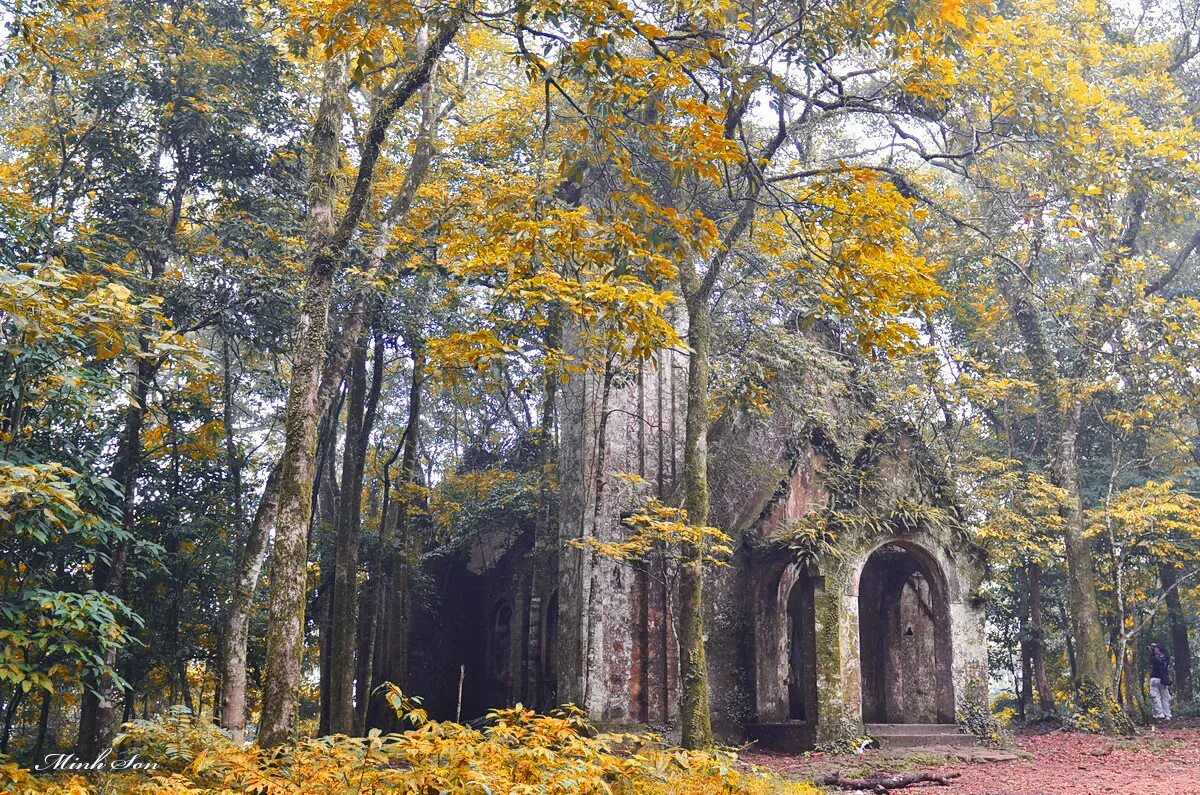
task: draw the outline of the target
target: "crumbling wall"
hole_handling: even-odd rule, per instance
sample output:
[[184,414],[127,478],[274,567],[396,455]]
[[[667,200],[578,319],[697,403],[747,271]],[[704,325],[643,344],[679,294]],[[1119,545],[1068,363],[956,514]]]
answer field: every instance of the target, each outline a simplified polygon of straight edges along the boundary
[[[899,428],[888,433],[864,434],[858,446],[831,443],[827,437],[792,447],[792,471],[743,534],[744,543],[755,550],[748,560],[754,585],[746,601],[754,605],[748,617],[752,625],[752,717],[746,722],[770,724],[784,719],[783,700],[787,692],[778,681],[787,664],[784,637],[789,578],[795,569],[794,554],[783,542],[790,524],[822,515],[836,532],[836,552],[819,554],[807,565],[819,584],[814,593],[816,649],[817,711],[813,741],[822,742],[859,736],[863,731],[863,653],[874,654],[872,639],[863,639],[860,626],[860,583],[863,569],[873,552],[888,543],[899,543],[919,551],[946,580],[943,615],[937,616],[950,660],[938,675],[952,679],[953,697],[939,701],[933,718],[952,721],[956,701],[986,699],[986,647],[984,641],[984,609],[977,592],[984,575],[983,555],[964,530],[948,483],[914,437]],[[890,682],[894,702],[898,682]]]
[[[788,600],[793,582],[810,577],[815,692],[807,738],[820,742],[859,736],[863,731],[859,580],[868,556],[882,544],[898,540],[921,550],[945,575],[954,698],[986,699],[986,656],[983,606],[976,594],[983,575],[983,556],[964,530],[947,475],[908,429],[873,427],[866,410],[844,393],[819,393],[811,413],[782,410],[767,415],[732,412],[719,420],[710,438],[710,521],[732,536],[735,554],[729,565],[706,573],[706,640],[714,730],[724,741],[740,740],[744,725],[788,719]],[[675,504],[682,470],[686,352],[664,350],[653,362],[596,368],[575,376],[560,391],[558,662],[559,701],[577,703],[600,723],[672,723],[676,712],[678,652],[674,621],[675,579],[663,560],[637,566],[611,561],[572,544],[582,539],[620,540],[626,536],[621,518],[649,495]],[[837,553],[817,550],[799,567],[796,551],[779,541],[793,524],[821,513],[836,531]],[[582,359],[585,345],[578,328],[563,334],[567,353]]]
[[[559,700],[583,707],[593,719],[602,723],[669,722],[675,714],[678,660],[671,573],[660,560],[637,566],[607,559],[577,544],[589,538],[607,541],[624,539],[622,517],[651,495],[667,500],[681,472],[686,360],[679,352],[669,350],[644,363],[616,362],[575,375],[560,389],[559,530]],[[564,349],[580,362],[587,357],[586,342],[579,327],[564,330]]]

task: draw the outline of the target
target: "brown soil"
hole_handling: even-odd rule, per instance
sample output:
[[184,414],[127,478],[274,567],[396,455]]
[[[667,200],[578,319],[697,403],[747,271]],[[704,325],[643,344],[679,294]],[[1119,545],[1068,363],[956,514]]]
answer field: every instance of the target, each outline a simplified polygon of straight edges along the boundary
[[908,754],[871,752],[858,756],[828,757],[818,754],[807,757],[778,756],[754,752],[743,754],[745,761],[772,768],[791,779],[814,780],[837,769],[849,776],[878,771],[917,770],[961,773],[949,786],[923,784],[898,792],[935,792],[950,795],[1097,795],[1104,793],[1142,793],[1149,795],[1200,795],[1200,719],[1171,722],[1148,729],[1133,738],[1112,738],[1057,732],[1015,736],[1013,753],[987,749],[962,753],[945,749],[915,749]]

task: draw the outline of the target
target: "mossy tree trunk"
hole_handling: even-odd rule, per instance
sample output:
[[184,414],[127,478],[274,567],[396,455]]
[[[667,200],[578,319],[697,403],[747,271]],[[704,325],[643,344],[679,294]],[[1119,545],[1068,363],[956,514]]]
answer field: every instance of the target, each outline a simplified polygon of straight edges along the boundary
[[361,514],[361,498],[366,453],[382,383],[382,345],[378,340],[375,347],[374,366],[369,389],[367,383],[367,337],[364,333],[354,347],[349,366],[350,387],[343,455],[342,478],[335,544],[334,577],[331,610],[329,733],[353,734],[356,730],[353,705],[354,662],[357,616],[358,537]]
[[1044,714],[1052,714],[1055,709],[1054,695],[1046,672],[1044,614],[1041,595],[1041,576],[1040,565],[1036,562],[1029,562],[1027,569],[1028,573],[1031,646],[1031,663],[1034,683],[1038,697],[1039,705]]
[[272,748],[288,740],[292,732],[303,649],[305,599],[307,578],[307,531],[311,513],[318,417],[319,363],[323,357],[332,284],[330,278],[318,276],[306,286],[293,361],[292,381],[286,412],[286,444],[282,462],[280,493],[270,579],[266,666],[259,743]]
[[236,578],[227,611],[222,647],[221,670],[221,724],[237,743],[242,741],[245,729],[248,639],[251,607],[266,555],[267,541],[274,526],[281,469],[277,463],[270,472],[239,558]]
[[[243,736],[245,723],[248,632],[251,608],[268,552],[267,542],[275,525],[282,460],[278,460],[272,467],[239,557],[237,576],[226,613],[222,642],[221,683],[221,725],[238,740]],[[360,292],[350,310],[338,342],[326,356],[318,396],[319,416],[324,416],[331,408],[338,391],[350,353],[351,341],[357,338],[362,326],[366,305],[366,295]]]
[[[745,190],[737,199],[737,212],[702,272],[691,259],[685,258],[679,269],[679,283],[688,315],[689,371],[685,414],[684,469],[684,507],[692,526],[707,525],[709,509],[707,443],[710,422],[709,382],[712,335],[711,300],[734,248],[751,227],[764,184],[763,170],[771,161],[788,136],[781,106],[777,132],[747,163],[738,176]],[[703,569],[703,549],[686,550],[680,577],[680,714],[683,746],[689,748],[702,748],[713,744],[704,640]],[[664,186],[664,197],[673,193]]]
[[344,106],[348,84],[348,55],[337,55],[327,61],[323,77],[322,94],[313,131],[308,226],[310,261],[295,336],[290,387],[285,412],[285,437],[270,584],[266,666],[259,743],[270,748],[289,740],[293,729],[303,650],[305,596],[307,579],[307,532],[311,514],[317,434],[321,365],[325,357],[329,309],[332,298],[334,263],[330,245],[336,231],[334,210]]
[[1038,408],[1041,424],[1048,436],[1049,469],[1052,482],[1064,492],[1065,498],[1060,506],[1068,580],[1068,612],[1074,644],[1074,672],[1077,704],[1082,712],[1096,709],[1100,729],[1108,733],[1126,729],[1128,721],[1116,700],[1112,682],[1112,673],[1097,600],[1092,548],[1084,533],[1081,484],[1078,457],[1078,441],[1082,403],[1074,394],[1076,379],[1060,375],[1025,285],[1018,278],[1002,277],[999,286],[1025,347],[1038,391]]
[[[707,440],[709,420],[709,358],[711,346],[711,319],[707,293],[693,289],[688,291],[688,341],[690,349],[685,422],[685,439],[683,460],[685,497],[684,505],[690,525],[706,525],[708,518],[709,499],[708,488]],[[703,550],[699,548],[686,549],[680,576],[680,710],[681,744],[690,750],[713,745],[705,644],[703,589]],[[690,273],[685,277],[695,287],[695,277]]]
[[342,262],[367,208],[376,168],[391,124],[399,110],[428,83],[434,66],[459,31],[467,9],[461,5],[418,52],[415,61],[390,84],[391,90],[374,106],[361,141],[359,166],[340,221],[335,222],[336,178],[339,171],[341,133],[349,83],[349,54],[337,54],[327,61],[322,80],[322,93],[313,130],[307,238],[309,262],[295,337],[291,380],[285,416],[285,442],[269,604],[266,677],[259,741],[266,748],[284,743],[293,731],[302,656],[307,556],[307,531],[311,510],[317,423],[320,415],[320,365],[324,358],[334,273]]

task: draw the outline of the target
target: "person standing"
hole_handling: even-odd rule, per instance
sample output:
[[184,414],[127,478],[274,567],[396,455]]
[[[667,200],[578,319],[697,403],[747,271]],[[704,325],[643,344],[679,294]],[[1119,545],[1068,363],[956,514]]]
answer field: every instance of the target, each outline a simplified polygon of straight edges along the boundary
[[1159,643],[1152,643],[1149,648],[1150,652],[1150,693],[1154,711],[1154,719],[1172,719],[1169,688],[1172,683],[1169,674],[1170,659],[1166,650]]

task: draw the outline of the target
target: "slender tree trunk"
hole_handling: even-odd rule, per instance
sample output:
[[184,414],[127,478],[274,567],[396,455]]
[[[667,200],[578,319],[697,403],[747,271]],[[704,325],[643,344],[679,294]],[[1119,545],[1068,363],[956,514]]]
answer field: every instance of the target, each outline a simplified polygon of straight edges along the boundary
[[187,664],[185,660],[181,658],[177,658],[175,664],[180,685],[180,692],[183,705],[193,717],[198,717],[196,706],[187,677]]
[[35,742],[31,758],[39,762],[44,758],[53,694],[43,690],[40,708]]
[[1186,617],[1177,585],[1177,573],[1172,565],[1165,563],[1159,566],[1160,580],[1166,594],[1167,615],[1172,641],[1173,674],[1174,690],[1180,702],[1191,702],[1193,695],[1191,665],[1191,650]]
[[247,658],[251,607],[259,578],[266,558],[267,542],[274,525],[277,506],[281,469],[278,462],[270,471],[240,556],[236,578],[227,611],[222,656],[221,724],[237,743],[244,739],[246,714]]
[[[1021,661],[1021,677],[1020,688],[1017,693],[1018,699],[1018,711],[1019,719],[1023,723],[1027,720],[1028,714],[1027,710],[1032,701],[1033,670],[1029,615],[1029,604],[1028,591],[1024,594],[1018,593],[1018,627],[1019,649]],[[1018,589],[1027,584],[1027,577],[1025,583],[1019,582],[1015,583]]]
[[[377,633],[374,668],[380,682],[388,681],[401,687],[407,686],[408,640],[411,617],[411,571],[419,556],[421,540],[419,512],[423,501],[418,492],[423,481],[418,460],[425,360],[423,345],[416,334],[410,334],[409,344],[412,352],[412,378],[409,395],[408,418],[401,446],[398,492],[391,500],[383,520],[385,529],[380,540],[385,570],[380,589],[375,592]],[[367,726],[388,729],[396,726],[395,714],[383,698],[374,696],[370,701]]]
[[1110,732],[1124,729],[1123,713],[1116,701],[1112,686],[1112,673],[1097,601],[1092,549],[1084,534],[1080,479],[1077,454],[1078,429],[1082,405],[1074,401],[1059,412],[1052,461],[1055,483],[1066,492],[1067,498],[1060,511],[1063,520],[1065,549],[1068,572],[1068,606],[1075,644],[1077,696],[1081,710],[1096,709],[1104,729]]
[[[138,359],[135,371],[134,399],[127,411],[122,442],[113,470],[113,480],[122,485],[122,529],[130,538],[135,530],[135,513],[137,482],[141,466],[141,436],[154,366],[146,357]],[[76,754],[83,759],[94,759],[107,744],[112,726],[112,706],[115,695],[110,677],[104,676],[86,686],[81,699]],[[122,587],[128,553],[128,541],[121,541],[115,547],[108,564],[97,563],[92,585],[97,591],[118,594]],[[105,664],[111,668],[116,664],[116,651],[111,649],[105,656]]]
[[382,623],[385,618],[387,593],[391,579],[388,570],[391,559],[387,558],[394,535],[394,524],[391,518],[391,468],[404,450],[403,438],[384,465],[382,473],[382,492],[379,516],[379,533],[368,567],[371,580],[366,584],[370,595],[366,601],[369,613],[360,637],[362,644],[357,685],[357,723],[360,734],[365,734],[374,701],[372,697],[376,675],[380,668],[378,657],[379,640],[382,636]]
[[[223,426],[228,478],[229,503],[232,511],[231,524],[235,537],[241,539],[244,535],[243,519],[242,462],[236,443],[235,424],[235,383],[232,370],[230,343],[227,337],[222,335],[223,399]],[[218,666],[216,681],[216,695],[214,699],[214,721],[221,725],[221,712],[223,703],[225,638],[224,631],[228,623],[227,615],[217,630]],[[232,595],[229,603],[227,609],[232,605]]]
[[303,649],[307,557],[306,538],[310,521],[318,422],[321,366],[324,361],[329,309],[332,297],[335,252],[328,249],[336,231],[334,209],[344,105],[348,86],[348,55],[338,54],[326,61],[320,102],[313,132],[308,226],[309,264],[295,337],[289,393],[285,413],[285,448],[283,454],[270,587],[266,669],[259,743],[271,748],[288,740],[293,730]]
[[1137,652],[1136,647],[1129,656],[1126,690],[1129,694],[1131,703],[1131,714],[1135,715],[1141,723],[1147,722],[1150,717],[1147,708],[1145,685],[1145,655]]
[[122,711],[122,721],[123,723],[133,719],[137,695],[136,689],[130,688],[125,694],[123,710]]
[[242,461],[237,449],[234,426],[235,422],[235,384],[232,371],[230,346],[228,339],[223,339],[222,347],[223,381],[223,420],[227,467],[229,476],[229,498],[232,511],[232,525],[239,538],[243,530],[242,487]]
[[354,656],[356,637],[356,614],[358,559],[358,537],[361,512],[361,496],[367,443],[381,386],[381,369],[378,355],[369,395],[367,387],[367,337],[363,334],[352,355],[349,373],[350,389],[343,457],[342,482],[335,546],[334,578],[331,611],[329,733],[355,734],[354,705]]
[[[555,407],[560,374],[548,366],[543,375],[543,392],[538,434],[537,460],[539,484],[539,492],[535,522],[532,560],[533,574],[530,635],[527,652],[529,662],[525,696],[535,709],[544,711],[553,705],[547,704],[545,661],[555,654],[556,650],[544,648],[547,642],[544,631],[546,617],[556,573],[550,569],[557,547],[557,534],[552,527],[553,512],[554,452]],[[556,350],[561,344],[559,337],[559,312],[557,308],[551,308],[543,344],[547,351]]]
[[[684,506],[689,524],[699,526],[707,524],[709,504],[707,462],[707,440],[709,420],[709,358],[711,343],[711,318],[706,293],[691,291],[688,297],[688,341],[690,349],[685,426],[684,465],[685,495]],[[680,717],[682,746],[693,750],[713,745],[705,648],[703,590],[703,549],[687,549],[680,575]]]
[[339,427],[345,396],[343,392],[331,411],[323,415],[318,437],[317,452],[318,479],[314,487],[314,500],[307,545],[310,550],[316,546],[319,576],[309,612],[316,617],[319,648],[319,712],[318,735],[330,734],[331,649],[335,546],[335,532],[340,501],[335,469]]
[[412,570],[418,563],[423,540],[421,531],[424,499],[420,492],[424,482],[419,462],[420,440],[420,426],[422,421],[425,357],[423,341],[418,340],[412,343],[413,376],[409,396],[409,415],[405,433],[405,443],[401,458],[401,474],[403,490],[393,502],[397,518],[397,540],[393,570],[392,606],[389,612],[389,643],[385,650],[387,663],[384,668],[387,680],[406,688],[408,681],[408,652],[412,605]]
[[24,700],[25,692],[19,687],[14,687],[11,696],[7,702],[4,717],[4,724],[2,732],[0,732],[0,754],[7,754],[9,750],[9,744],[12,732],[12,728],[16,713],[20,703]]
[[360,606],[358,611],[357,632],[357,645],[355,667],[355,732],[360,735],[366,733],[366,719],[374,671],[373,658],[375,645],[377,608],[376,603],[376,581],[379,576],[378,569],[374,564],[377,558],[376,552],[371,551],[367,565],[368,578],[360,590]]
[[1047,675],[1045,657],[1045,632],[1041,593],[1041,576],[1040,565],[1036,562],[1031,562],[1027,567],[1028,575],[1029,593],[1032,671],[1040,708],[1047,715],[1055,713],[1054,695]]

